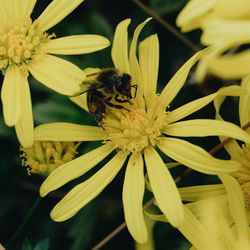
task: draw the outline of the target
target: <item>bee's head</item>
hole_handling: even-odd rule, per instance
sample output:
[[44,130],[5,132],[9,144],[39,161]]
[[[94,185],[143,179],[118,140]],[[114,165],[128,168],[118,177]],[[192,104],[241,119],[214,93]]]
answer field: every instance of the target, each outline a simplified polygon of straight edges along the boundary
[[132,98],[131,93],[131,76],[128,74],[124,74],[120,77],[119,78],[116,82],[114,87],[115,89],[115,91],[124,96],[126,96],[126,97],[131,99]]

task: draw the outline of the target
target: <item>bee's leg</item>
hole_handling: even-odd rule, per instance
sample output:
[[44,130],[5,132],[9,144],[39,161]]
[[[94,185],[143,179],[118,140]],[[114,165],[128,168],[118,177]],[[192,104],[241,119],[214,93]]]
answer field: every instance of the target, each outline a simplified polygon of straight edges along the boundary
[[118,102],[121,103],[127,103],[128,102],[131,106],[133,104],[127,96],[127,99],[120,99],[118,98],[118,94],[116,94],[114,99]]
[[109,101],[113,98],[111,97],[108,98],[103,101],[103,102],[109,106],[115,108],[120,109],[124,109],[128,111],[130,111],[124,107],[123,106],[114,104]]
[[76,97],[81,95],[89,91],[87,89],[86,91],[82,91],[70,96],[67,97]]
[[138,86],[137,84],[133,85],[132,84],[131,88],[135,88],[135,93],[133,98],[136,98]]
[[115,100],[116,101],[120,103],[122,103],[131,102],[127,99],[120,99],[118,98],[118,94],[116,94],[114,98]]
[[102,122],[98,123],[98,125],[102,127],[103,130],[105,130],[105,127],[104,129],[103,125]]
[[91,76],[94,76],[100,73],[100,69],[99,71],[85,75],[88,77]]

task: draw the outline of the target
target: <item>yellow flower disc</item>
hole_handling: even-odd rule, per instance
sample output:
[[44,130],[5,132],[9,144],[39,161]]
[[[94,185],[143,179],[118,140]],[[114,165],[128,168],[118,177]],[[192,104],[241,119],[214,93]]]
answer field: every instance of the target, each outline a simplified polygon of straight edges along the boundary
[[77,153],[77,149],[80,143],[70,142],[61,142],[39,141],[35,141],[34,146],[27,148],[21,147],[20,151],[24,151],[21,157],[27,158],[22,160],[22,165],[27,167],[28,173],[50,174],[53,171],[60,166],[70,161],[74,158]]
[[104,129],[105,137],[105,142],[110,143],[116,148],[127,151],[132,152],[138,152],[143,151],[143,149],[150,145],[155,146],[157,141],[161,135],[163,129],[166,125],[167,117],[167,113],[164,106],[160,104],[159,97],[160,96],[154,95],[150,98],[150,103],[146,104],[146,108],[139,107],[134,104],[126,104],[123,106],[127,109],[122,109],[108,108],[108,113],[107,111],[102,125]]
[[50,38],[55,35],[50,35],[50,36],[46,33],[41,33],[38,29],[39,25],[36,21],[32,23],[31,19],[27,24],[15,25],[16,26],[0,29],[0,69],[4,69],[10,65],[15,64],[20,65],[24,63],[26,64],[29,60],[31,60],[33,55],[42,55],[43,52],[40,49],[41,45],[47,42]]

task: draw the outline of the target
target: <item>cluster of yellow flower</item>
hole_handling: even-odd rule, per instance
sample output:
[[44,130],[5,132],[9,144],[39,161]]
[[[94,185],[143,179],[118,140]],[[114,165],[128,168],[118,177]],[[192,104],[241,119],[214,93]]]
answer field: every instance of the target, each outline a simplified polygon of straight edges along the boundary
[[[94,198],[113,180],[122,167],[126,168],[122,197],[125,217],[128,229],[135,240],[140,243],[147,242],[148,234],[144,216],[143,202],[146,175],[149,181],[147,186],[153,193],[155,201],[163,215],[154,215],[146,212],[146,216],[156,220],[166,221],[178,229],[193,245],[195,249],[250,249],[250,242],[248,213],[250,206],[250,129],[243,129],[234,124],[224,121],[219,112],[222,104],[226,96],[240,96],[239,113],[241,127],[250,123],[250,69],[248,65],[249,50],[236,53],[240,45],[248,43],[249,4],[247,0],[210,0],[205,2],[201,0],[191,0],[179,15],[177,22],[184,32],[196,28],[203,28],[202,42],[210,47],[195,54],[183,65],[166,85],[160,94],[156,92],[159,60],[159,43],[156,33],[138,43],[138,38],[141,31],[151,18],[138,25],[134,32],[130,48],[128,44],[128,27],[131,19],[122,20],[117,26],[114,36],[111,54],[115,69],[131,76],[131,86],[137,86],[136,95],[127,103],[119,103],[119,108],[107,107],[101,126],[91,126],[66,123],[53,123],[40,125],[34,129],[28,77],[29,72],[40,82],[61,94],[71,96],[70,99],[84,110],[88,111],[86,93],[81,94],[81,83],[88,80],[88,72],[92,69],[82,70],[70,62],[50,54],[64,55],[83,54],[103,49],[111,43],[105,38],[98,35],[80,35],[58,38],[45,32],[60,21],[77,7],[84,0],[53,0],[41,15],[33,23],[29,17],[37,0],[0,1],[0,67],[4,77],[1,94],[5,124],[14,126],[26,158],[25,165],[30,164],[30,173],[53,169],[40,188],[40,195],[44,196],[68,182],[86,173],[113,152],[113,157],[99,170],[88,179],[74,187],[54,208],[51,213],[52,220],[63,221],[69,219]],[[216,92],[188,103],[174,110],[171,109],[171,103],[185,83],[190,70],[198,60],[197,78],[200,82],[208,71],[223,78],[243,78],[240,86],[223,87]],[[177,188],[168,166],[161,157],[162,153],[179,163],[202,173],[218,176],[223,184]],[[200,147],[184,140],[188,137],[205,137],[218,135],[222,141],[228,137],[234,138],[224,146],[231,156],[230,160],[217,159]],[[182,120],[191,114],[201,109],[213,101],[217,113],[215,119],[204,119]],[[74,159],[72,155],[77,147],[71,142],[102,141],[103,145]],[[245,143],[241,147],[235,139]],[[63,165],[56,168],[58,161]],[[32,161],[36,167],[32,171]]]
[[[240,168],[236,171],[229,174],[218,174],[222,184],[179,188],[182,200],[190,202],[185,205],[184,214],[184,222],[179,229],[186,238],[193,244],[193,248],[198,249],[240,249],[244,250],[250,248],[250,230],[249,230],[250,218],[250,146],[247,141],[240,145],[234,138],[224,145],[232,159],[240,163]],[[240,125],[250,135],[250,73],[248,65],[249,61],[249,49],[245,49],[249,43],[250,7],[250,2],[243,0],[210,0],[205,2],[200,0],[190,0],[178,16],[176,22],[183,32],[187,32],[198,28],[202,30],[201,43],[206,46],[211,46],[206,55],[201,59],[195,73],[195,77],[196,81],[202,84],[207,74],[211,74],[223,79],[241,80],[241,87],[244,93],[240,95],[239,102],[239,115]],[[216,120],[222,120],[220,113],[220,108],[225,98],[223,95],[215,98],[214,103],[216,111]],[[166,221],[165,217],[151,214],[150,217],[156,220]],[[220,140],[223,141],[225,137],[220,136]]]
[[224,79],[238,79],[250,74],[250,70],[248,66],[250,55],[250,49],[244,49],[243,45],[248,45],[250,41],[249,29],[250,27],[250,5],[248,0],[208,0],[204,5],[204,1],[200,0],[190,0],[183,10],[180,13],[177,18],[177,24],[184,33],[198,28],[202,29],[201,43],[204,45],[211,45],[211,50],[200,62],[196,74],[196,79],[201,82],[208,71]]

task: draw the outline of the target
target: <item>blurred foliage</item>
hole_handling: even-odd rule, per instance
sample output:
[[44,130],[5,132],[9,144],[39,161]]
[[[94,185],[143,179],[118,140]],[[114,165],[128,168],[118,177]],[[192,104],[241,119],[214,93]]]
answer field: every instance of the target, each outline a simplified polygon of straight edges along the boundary
[[180,0],[176,1],[170,0],[150,0],[150,4],[149,6],[155,11],[159,14],[163,15],[178,11],[184,6],[187,1],[188,0]]
[[49,248],[49,239],[46,239],[39,242],[33,247],[32,246],[28,239],[25,239],[25,240],[22,246],[22,250],[48,250]]
[[[103,193],[72,218],[64,222],[58,223],[52,221],[49,216],[51,209],[76,182],[71,183],[41,200],[38,207],[16,240],[7,249],[38,250],[67,249],[72,250],[89,249],[101,240],[124,220],[121,197],[124,173],[123,169],[112,183],[107,187]],[[6,127],[1,116],[0,136],[2,145],[0,175],[1,190],[0,197],[1,208],[0,213],[0,242],[5,246],[21,224],[35,200],[39,195],[38,190],[44,178],[36,175],[27,175],[27,171],[21,164],[19,148],[14,129]],[[99,34],[107,37],[112,41],[116,25],[125,18],[132,17],[130,32],[148,16],[131,1],[124,0],[118,1],[87,0],[60,23],[49,31],[57,33],[57,37],[76,34]],[[82,124],[95,124],[93,118],[66,98],[46,88],[31,78],[31,87],[34,117],[36,125],[51,122],[70,122]],[[140,40],[153,33],[158,33],[160,44],[159,91],[163,87],[182,64],[192,55],[193,51],[153,20],[144,28]],[[157,223],[154,232],[156,250],[163,250],[168,249],[175,250],[188,249],[190,245],[179,232],[168,225],[163,223]],[[82,68],[89,67],[112,67],[110,48],[87,55],[71,56],[64,57]],[[162,16],[174,26],[176,16],[187,0],[151,0],[144,2],[157,13]],[[172,105],[171,109],[200,97],[205,93],[204,89],[195,85],[187,84],[179,94]],[[134,249],[134,241],[126,229],[105,245],[102,249]],[[217,182],[216,179],[199,174],[192,174],[184,178],[183,185],[188,185]],[[191,141],[202,146],[208,151],[218,143],[218,138],[190,138]],[[230,110],[225,107],[224,115],[233,122],[239,122],[231,117],[237,117],[237,100],[232,99],[224,105],[230,105]],[[192,115],[192,118],[214,118],[214,112],[212,104],[202,110]],[[38,0],[32,15],[33,19],[40,14],[50,1]],[[83,143],[81,152],[87,152],[96,145],[92,143]],[[199,32],[193,32],[187,36],[197,44],[199,40]],[[174,176],[181,174],[177,171],[172,172]],[[151,196],[147,192],[146,197]]]

